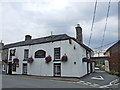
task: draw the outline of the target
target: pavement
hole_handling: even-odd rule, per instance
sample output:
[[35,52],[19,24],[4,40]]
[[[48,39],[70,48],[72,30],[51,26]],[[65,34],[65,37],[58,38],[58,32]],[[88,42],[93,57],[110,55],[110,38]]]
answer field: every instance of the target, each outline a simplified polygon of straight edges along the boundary
[[16,75],[12,75],[10,76],[20,77],[33,78],[38,79],[42,79],[53,80],[64,81],[75,82],[79,82],[80,78],[76,78],[64,77],[50,77],[44,76],[40,76],[26,75],[18,75],[14,74]]

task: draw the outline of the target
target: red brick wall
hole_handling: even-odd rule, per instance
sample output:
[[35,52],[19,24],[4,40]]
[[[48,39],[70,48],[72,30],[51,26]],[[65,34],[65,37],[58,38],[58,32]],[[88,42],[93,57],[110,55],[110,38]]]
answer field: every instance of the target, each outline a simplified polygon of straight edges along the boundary
[[110,60],[109,58],[110,71],[113,70],[115,70],[117,73],[119,70],[119,59],[120,61],[119,56],[120,58],[118,51],[119,53],[118,45],[114,46],[114,47],[110,49]]

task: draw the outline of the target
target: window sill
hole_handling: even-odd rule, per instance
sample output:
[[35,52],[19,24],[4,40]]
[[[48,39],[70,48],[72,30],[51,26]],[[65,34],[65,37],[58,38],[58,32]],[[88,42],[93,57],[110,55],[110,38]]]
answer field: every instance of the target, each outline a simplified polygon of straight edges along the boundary
[[53,60],[53,62],[62,61],[60,59],[58,60]]

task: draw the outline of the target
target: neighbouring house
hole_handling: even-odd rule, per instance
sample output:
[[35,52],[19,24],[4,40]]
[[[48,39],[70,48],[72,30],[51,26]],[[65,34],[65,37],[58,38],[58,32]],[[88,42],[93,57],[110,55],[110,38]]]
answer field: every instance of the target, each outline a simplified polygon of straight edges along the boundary
[[106,50],[106,52],[104,54],[107,56],[109,56],[109,59],[105,61],[105,70],[109,72],[112,71],[119,72],[120,74],[120,39],[119,41]]
[[92,60],[90,59],[93,54],[93,50],[88,47],[84,44],[83,45],[82,33],[82,29],[79,24],[77,24],[76,31],[76,38],[68,36],[69,35],[63,34],[57,35],[53,35],[45,37],[34,39],[32,39],[32,36],[28,35],[25,36],[25,41],[4,45],[3,51],[4,50],[6,50],[6,53],[8,50],[8,58],[7,70],[6,70],[8,74],[25,74],[29,75],[46,76],[52,76],[71,77],[81,77],[87,74],[94,72],[94,61],[90,61]]
[[1,40],[0,45],[0,65],[2,65],[2,49],[4,44],[3,44]]
[[2,48],[3,44],[4,43],[0,42],[0,62],[2,62]]
[[[97,66],[104,66],[105,65],[105,61],[104,58],[101,58],[105,56],[104,55],[105,50],[96,50],[95,52],[94,50],[94,54],[93,58],[96,57],[96,63],[95,61],[96,65]],[[98,57],[100,58],[97,58]]]
[[3,49],[2,52],[2,69],[3,73],[4,73],[8,74],[7,73],[8,68],[7,70],[8,67],[8,49]]

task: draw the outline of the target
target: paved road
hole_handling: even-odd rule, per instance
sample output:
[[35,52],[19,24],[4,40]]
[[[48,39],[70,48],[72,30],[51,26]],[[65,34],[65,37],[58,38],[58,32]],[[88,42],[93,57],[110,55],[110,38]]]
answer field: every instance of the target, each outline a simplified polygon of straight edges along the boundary
[[57,81],[53,80],[41,79],[31,78],[27,77],[29,78],[23,76],[23,77],[6,75],[3,75],[2,78],[2,87],[5,88],[94,88],[86,85],[84,85],[80,84],[66,81]]
[[[100,86],[105,86],[110,84],[110,82],[116,79],[118,79],[118,77],[114,75],[111,75],[104,71],[96,71],[96,72],[82,78],[80,80],[85,82],[89,82],[93,85],[94,84],[98,84]],[[102,76],[103,78],[103,80],[95,79],[91,79],[92,77],[96,77],[97,76]],[[117,87],[119,86],[114,86]]]

